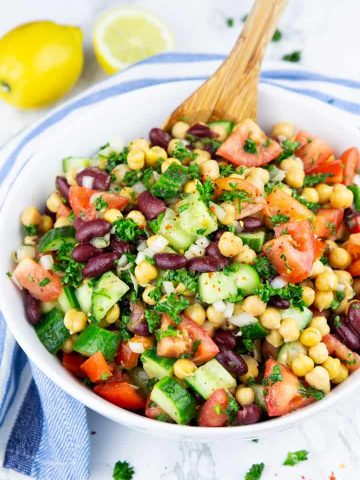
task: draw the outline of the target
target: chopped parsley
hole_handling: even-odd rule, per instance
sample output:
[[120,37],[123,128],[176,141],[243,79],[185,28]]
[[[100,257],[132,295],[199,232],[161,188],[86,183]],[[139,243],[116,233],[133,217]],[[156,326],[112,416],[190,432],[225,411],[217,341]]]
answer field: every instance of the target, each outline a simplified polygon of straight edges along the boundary
[[113,226],[115,233],[121,240],[133,242],[142,234],[142,230],[138,226],[132,219],[119,219],[113,223]]
[[142,181],[145,186],[147,190],[150,190],[155,181],[154,178],[153,174],[153,170],[152,168],[148,168],[144,170],[142,176]]
[[145,318],[148,324],[149,331],[152,333],[156,331],[159,327],[161,322],[161,316],[154,311],[152,310],[145,310]]
[[165,213],[164,212],[160,214],[159,215],[156,219],[149,221],[148,220],[148,225],[154,233],[156,233],[160,230],[160,226],[164,217]]
[[292,53],[286,54],[282,57],[282,60],[289,62],[296,63],[300,61],[301,59],[302,52],[298,50],[293,52]]
[[72,253],[74,246],[69,243],[63,243],[58,250],[56,256],[57,261],[53,267],[54,272],[59,271],[63,272],[62,281],[64,285],[72,286],[76,288],[79,286],[82,280],[82,272],[84,264],[75,261],[72,257]]
[[134,467],[130,466],[128,462],[124,461],[117,461],[114,467],[113,474],[113,480],[130,480],[132,479],[135,472]]
[[45,278],[39,282],[39,286],[42,287],[43,287],[49,284],[50,283],[50,279],[47,277]]
[[197,155],[190,150],[180,141],[178,141],[175,146],[175,147],[172,152],[172,157],[177,159],[182,162],[182,161],[190,159],[190,160],[194,160],[196,156]]
[[237,167],[233,165],[227,164],[222,164],[224,165],[220,165],[219,169],[220,171],[220,175],[223,177],[227,177],[232,174],[236,173],[241,175],[244,172],[245,168],[243,167]]
[[273,265],[271,263],[266,256],[258,256],[255,260],[253,264],[253,266],[261,277],[267,280],[277,274],[277,272]]
[[234,18],[230,17],[226,18],[226,25],[229,27],[233,27],[234,25]]
[[254,141],[249,138],[247,138],[244,143],[243,150],[248,153],[255,154],[257,153],[257,145]]
[[152,265],[154,265],[155,267],[156,263],[155,260],[153,260],[155,259],[147,255],[145,255],[145,260]]
[[294,466],[300,462],[302,461],[306,461],[308,458],[308,454],[309,452],[305,450],[298,450],[300,451],[292,452],[288,452],[288,453],[287,457],[283,463],[283,465],[290,466]]
[[278,29],[276,29],[273,35],[272,40],[273,42],[277,42],[281,40],[282,36],[282,32]]
[[345,296],[344,292],[339,290],[339,291],[334,292],[334,298],[330,306],[330,309],[335,310],[339,307],[342,301],[345,297]]
[[187,169],[187,175],[188,175],[190,179],[200,179],[201,177],[200,170],[200,166],[196,164],[191,164],[193,165],[189,165]]
[[300,144],[299,142],[288,140],[290,139],[286,139],[281,143],[282,153],[277,157],[276,161],[279,162],[293,155]]
[[325,395],[323,391],[315,388],[311,386],[304,386],[303,384],[299,383],[299,393],[300,393],[302,397],[307,398],[311,398],[311,397],[318,401],[323,399]]
[[264,463],[261,463],[257,464],[253,464],[249,470],[246,474],[244,478],[244,480],[260,480],[261,477],[265,466]]
[[158,342],[159,341],[163,338],[167,337],[171,337],[178,336],[178,332],[176,328],[171,325],[169,325],[166,330],[157,330],[156,334],[156,338]]
[[270,297],[277,295],[282,299],[286,299],[290,301],[291,305],[300,309],[301,311],[306,306],[302,298],[303,288],[299,285],[289,284],[282,288],[273,288],[268,281],[263,285],[254,291],[254,294],[259,296],[263,302],[268,303]]
[[96,211],[100,211],[107,208],[108,207],[108,203],[100,196],[101,197],[96,198],[95,202],[94,202],[96,210]]
[[26,236],[33,236],[37,235],[37,230],[36,225],[32,224],[27,225],[23,226],[24,230]]
[[187,181],[187,168],[174,162],[170,164],[166,171],[161,175],[151,188],[151,193],[156,196],[167,200],[175,197],[181,192],[183,184]]
[[229,297],[228,297],[227,301],[231,303],[241,303],[243,301],[244,297],[244,296],[243,292],[239,289],[238,288],[237,294],[233,295]]
[[117,153],[119,152],[111,152],[107,158],[107,163],[105,167],[105,170],[109,173],[113,172],[112,171],[117,165],[126,163],[127,161],[127,157],[129,150],[126,146],[121,153]]
[[271,386],[278,382],[281,382],[283,379],[280,366],[279,365],[275,365],[272,370],[272,371],[268,377],[264,377],[262,381],[262,385],[267,386]]
[[290,219],[291,218],[282,213],[281,214],[277,214],[270,217],[270,219],[272,222],[274,226],[279,225],[279,224],[288,222]]
[[222,196],[221,194],[220,200],[225,202],[227,201],[238,202],[247,201],[248,199],[248,194],[246,191],[236,188],[239,186],[235,183],[229,183],[231,190],[229,190],[223,191]]
[[311,202],[307,200],[304,198],[294,190],[293,191],[292,196],[302,204],[308,208],[310,210],[315,213],[316,213],[320,206],[318,203]]
[[[195,272],[192,272],[185,269],[181,269],[177,270],[171,270],[167,272],[166,280],[174,282],[184,285],[185,290],[193,293],[197,292],[198,284],[197,276]],[[162,279],[161,282],[162,284]]]
[[186,309],[190,304],[189,300],[183,296],[176,296],[175,293],[172,293],[166,297],[166,299],[157,304],[154,308],[154,311],[159,312],[166,313],[176,323],[180,323],[181,319],[179,313]]
[[205,146],[206,146],[210,149],[212,153],[215,153],[220,147],[222,143],[222,142],[214,138],[205,137],[200,139],[201,143]]
[[334,236],[336,232],[336,227],[335,223],[331,222],[328,222],[326,225],[327,228],[329,229],[331,237],[332,236]]
[[161,290],[159,287],[156,287],[150,291],[148,295],[152,299],[156,302],[159,302],[161,298],[162,295]]
[[126,314],[122,314],[121,317],[120,322],[116,323],[119,329],[119,334],[120,340],[124,341],[128,341],[129,340],[133,337],[133,334],[128,330],[127,326],[130,320],[130,315]]
[[328,178],[334,175],[330,173],[320,173],[318,174],[311,174],[306,176],[304,180],[303,187],[312,187],[321,183],[325,183],[327,179]]
[[322,264],[325,265],[329,265],[329,261],[327,257],[324,254],[321,258],[320,256],[320,259],[319,259]]
[[204,183],[197,183],[196,188],[199,193],[200,200],[201,200],[208,205],[211,199],[214,192],[214,187],[212,182],[210,179],[206,179]]
[[230,276],[234,273],[238,272],[239,268],[240,268],[240,264],[236,263],[233,263],[228,265],[224,268],[223,272],[226,276]]
[[124,174],[123,182],[124,184],[130,187],[134,186],[139,180],[141,180],[142,175],[141,172],[133,170],[133,171],[126,172],[125,176]]

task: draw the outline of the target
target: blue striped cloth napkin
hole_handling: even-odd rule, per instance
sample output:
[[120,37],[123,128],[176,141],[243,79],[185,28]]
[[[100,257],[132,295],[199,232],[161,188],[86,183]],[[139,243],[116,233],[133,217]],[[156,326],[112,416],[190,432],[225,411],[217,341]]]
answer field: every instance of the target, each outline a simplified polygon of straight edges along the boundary
[[[90,450],[85,407],[60,389],[27,359],[7,328],[4,319],[0,314],[0,466],[0,475],[9,469],[40,479],[84,480],[89,478]],[[204,80],[215,70],[223,59],[223,55],[205,54],[169,53],[150,58],[91,88],[81,95],[57,108],[34,126],[26,129],[0,151],[0,205],[17,174],[34,151],[41,136],[50,132],[76,111],[89,109],[94,104],[135,89],[168,82],[191,79]],[[266,66],[261,76],[262,82],[308,96],[332,106],[337,116],[358,126],[360,122],[360,82],[310,72],[284,63]]]

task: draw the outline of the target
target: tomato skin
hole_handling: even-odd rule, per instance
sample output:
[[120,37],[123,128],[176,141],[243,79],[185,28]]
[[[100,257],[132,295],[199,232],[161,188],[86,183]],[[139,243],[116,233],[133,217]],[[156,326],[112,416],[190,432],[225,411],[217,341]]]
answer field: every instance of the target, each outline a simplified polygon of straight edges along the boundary
[[302,130],[297,133],[295,140],[301,144],[296,151],[296,156],[300,157],[304,163],[304,167],[305,173],[309,173],[309,172],[323,163],[333,154],[332,148],[324,141],[318,137],[310,134],[307,132]]
[[[315,256],[315,238],[309,221],[304,221],[300,222],[291,222],[282,224],[274,228],[276,238],[264,244],[263,251],[283,279],[293,283],[297,283],[306,279],[310,275]],[[283,235],[284,230],[288,233]]]
[[351,264],[348,268],[347,270],[353,277],[357,277],[360,276],[360,260],[357,260]]
[[84,362],[82,364],[80,368],[90,380],[94,383],[96,383],[100,381],[105,380],[109,377],[112,376],[112,372],[103,355],[100,351],[90,357]]
[[270,385],[264,387],[265,401],[269,417],[277,416],[281,416],[307,405],[314,400],[302,397],[299,393],[299,378],[291,372],[287,367],[269,357],[265,366],[264,379],[267,379],[272,374],[274,366],[278,366],[280,369],[282,380],[272,384],[271,380],[269,381]]
[[335,354],[336,357],[343,361],[350,372],[352,372],[360,368],[360,355],[355,352],[351,350],[340,341],[337,337],[332,334],[326,334],[322,339],[322,341],[326,346],[330,355]]
[[126,382],[109,381],[95,386],[94,388],[94,392],[103,398],[116,405],[125,409],[130,410],[140,410],[145,408],[146,402],[144,398],[138,393],[136,388],[132,385]]
[[203,328],[187,317],[183,316],[182,322],[179,325],[179,329],[188,333],[193,342],[199,341],[200,342],[196,350],[193,360],[196,364],[202,364],[214,358],[218,354],[220,350],[216,344],[211,338],[207,332]]
[[56,217],[57,219],[61,217],[67,217],[70,213],[71,212],[70,208],[63,204],[62,203],[56,213]]
[[214,181],[215,195],[216,197],[220,197],[224,191],[232,191],[234,187],[232,186],[236,185],[236,190],[242,190],[246,192],[253,197],[259,196],[261,192],[259,190],[255,185],[248,181],[244,179],[238,178],[227,177],[225,178],[219,178]]
[[116,363],[120,365],[125,369],[129,369],[133,368],[137,366],[140,355],[132,351],[129,346],[126,342],[121,342],[119,346],[118,351],[115,357],[115,363]]
[[108,208],[123,209],[127,205],[128,201],[125,197],[109,193],[78,186],[71,186],[69,192],[69,202],[76,216],[88,221],[97,218],[98,213],[96,210],[95,204],[90,201],[92,196],[95,194],[100,194],[101,198],[108,204]]
[[278,213],[282,213],[289,217],[290,221],[307,220],[313,217],[313,213],[306,207],[297,200],[282,190],[278,188],[270,193],[266,199],[268,206],[268,210],[267,215],[270,216],[274,215]]
[[325,251],[326,246],[324,240],[323,242],[320,238],[316,238],[315,241],[315,256],[314,260],[316,260],[320,259],[323,255]]
[[86,358],[81,355],[73,352],[69,353],[63,353],[62,362],[62,364],[66,370],[67,370],[74,375],[80,377],[84,377],[84,373],[80,367],[84,363],[85,359]]
[[156,404],[149,398],[151,397],[149,397],[146,402],[145,412],[145,416],[149,417],[147,418],[155,419],[160,415],[164,413],[164,411]]
[[316,236],[323,238],[328,238],[335,237],[338,231],[342,224],[343,218],[344,213],[342,209],[334,208],[329,208],[327,209],[320,209],[315,216],[314,221],[314,232]]
[[[21,286],[29,291],[33,297],[45,302],[56,300],[59,296],[62,290],[62,286],[60,277],[46,270],[39,264],[29,258],[25,258],[18,264],[13,273],[13,274]],[[42,287],[38,284],[47,278],[51,281]]]
[[353,260],[359,260],[360,258],[360,233],[356,233],[350,235],[348,240],[343,244],[343,248],[345,248],[351,256]]
[[344,170],[343,183],[346,185],[351,185],[353,182],[355,176],[360,167],[360,154],[359,149],[355,148],[356,147],[352,147],[347,150],[341,155],[341,160],[343,164]]
[[323,163],[314,169],[309,172],[309,174],[321,174],[328,173],[333,175],[328,177],[323,183],[330,184],[342,183],[343,179],[343,162],[340,160],[333,160],[335,161],[327,162]]
[[[238,126],[223,143],[217,151],[216,153],[230,162],[236,165],[252,166],[253,167],[264,165],[268,163],[275,158],[278,157],[282,150],[281,146],[274,140],[268,139],[269,143],[270,142],[268,146],[264,146],[267,139],[267,137],[255,123],[248,119],[247,119]],[[257,153],[249,153],[244,150],[245,141],[247,140],[251,132],[256,134],[261,140],[257,145]]]
[[228,395],[225,389],[221,388],[215,390],[201,408],[199,416],[199,426],[206,427],[220,427],[225,426],[228,422],[228,416],[224,413],[217,413],[216,409],[221,409],[221,411],[226,409],[229,403]]

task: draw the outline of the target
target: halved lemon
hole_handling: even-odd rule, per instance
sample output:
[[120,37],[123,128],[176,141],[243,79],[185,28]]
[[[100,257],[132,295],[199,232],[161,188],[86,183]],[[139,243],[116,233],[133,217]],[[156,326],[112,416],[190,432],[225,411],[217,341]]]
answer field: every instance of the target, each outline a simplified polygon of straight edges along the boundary
[[117,7],[103,14],[96,23],[93,34],[93,43],[96,56],[100,64],[107,73],[114,73],[132,64],[159,53],[173,49],[174,45],[174,37],[168,27],[158,18],[152,14],[146,11],[132,7]]

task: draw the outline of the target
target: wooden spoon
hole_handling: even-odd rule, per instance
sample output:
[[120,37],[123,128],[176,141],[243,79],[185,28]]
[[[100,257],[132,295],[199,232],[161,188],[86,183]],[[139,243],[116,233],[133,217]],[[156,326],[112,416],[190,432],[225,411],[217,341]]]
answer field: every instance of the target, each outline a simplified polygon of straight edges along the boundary
[[266,46],[272,38],[281,14],[288,0],[256,0],[237,41],[230,54],[216,72],[174,111],[166,122],[163,128],[169,130],[176,121],[183,120],[191,124],[224,119],[233,121],[237,123],[247,118],[256,119],[257,105],[257,88],[261,65]]

